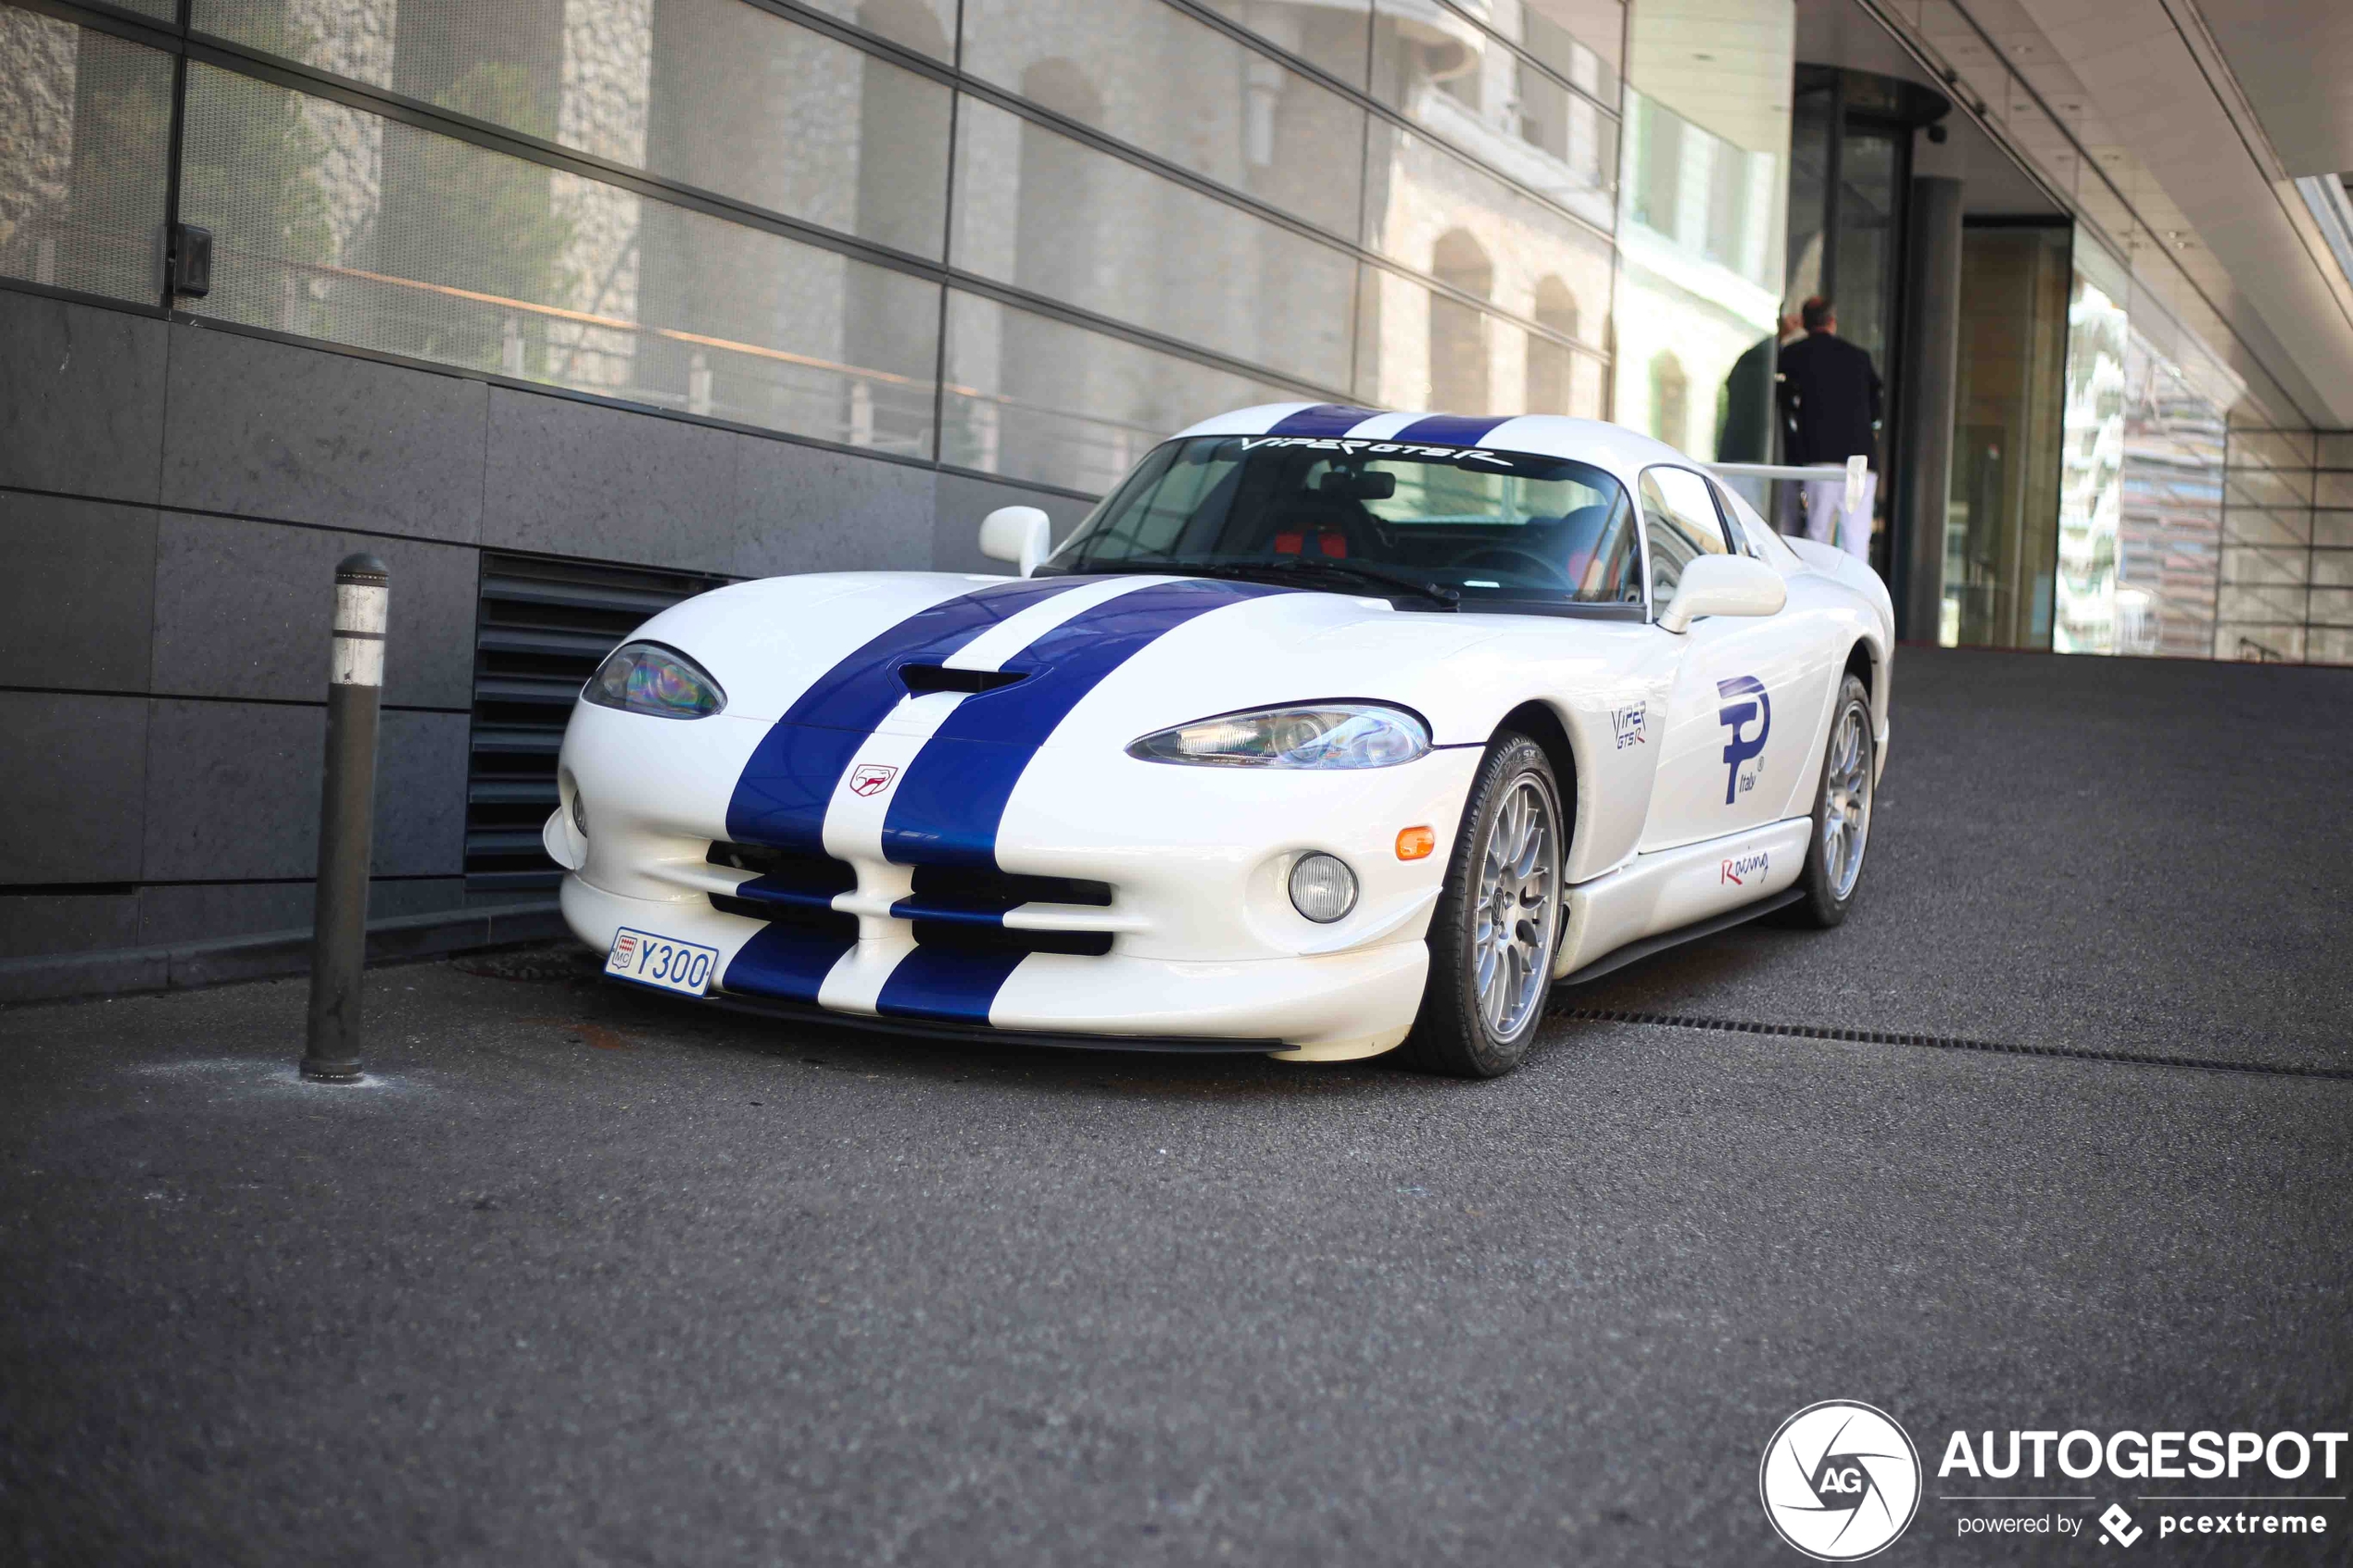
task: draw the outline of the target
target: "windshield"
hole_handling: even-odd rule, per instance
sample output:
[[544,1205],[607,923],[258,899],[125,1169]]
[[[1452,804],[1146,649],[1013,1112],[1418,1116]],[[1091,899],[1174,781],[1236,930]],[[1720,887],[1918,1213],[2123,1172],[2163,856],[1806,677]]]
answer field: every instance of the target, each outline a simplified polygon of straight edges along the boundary
[[1479,449],[1358,440],[1264,436],[1193,437],[1156,448],[1051,558],[1048,571],[1180,571],[1191,567],[1315,574],[1337,585],[1361,577],[1352,592],[1381,593],[1386,580],[1418,593],[1425,583],[1469,608],[1488,600],[1555,605],[1640,605],[1642,583],[1634,512],[1618,483],[1600,469],[1575,460]]

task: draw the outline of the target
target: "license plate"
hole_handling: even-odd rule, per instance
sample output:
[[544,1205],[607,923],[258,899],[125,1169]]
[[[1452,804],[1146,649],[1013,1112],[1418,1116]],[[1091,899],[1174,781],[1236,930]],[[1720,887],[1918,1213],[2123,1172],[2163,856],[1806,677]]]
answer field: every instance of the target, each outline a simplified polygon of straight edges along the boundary
[[720,954],[714,948],[683,942],[630,928],[622,928],[617,934],[603,972],[610,976],[695,996],[703,995],[715,972]]

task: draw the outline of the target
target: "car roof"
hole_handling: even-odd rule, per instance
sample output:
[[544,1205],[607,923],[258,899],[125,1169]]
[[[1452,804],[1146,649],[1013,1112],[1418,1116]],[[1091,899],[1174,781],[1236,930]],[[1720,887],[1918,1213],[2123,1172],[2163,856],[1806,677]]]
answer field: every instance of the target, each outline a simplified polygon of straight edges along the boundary
[[1573,458],[1610,470],[1631,488],[1642,468],[1662,462],[1700,469],[1704,465],[1665,443],[1623,426],[1600,420],[1550,415],[1465,416],[1421,411],[1382,410],[1349,405],[1297,402],[1254,406],[1216,415],[1180,432],[1174,439],[1224,435],[1285,435],[1473,447]]

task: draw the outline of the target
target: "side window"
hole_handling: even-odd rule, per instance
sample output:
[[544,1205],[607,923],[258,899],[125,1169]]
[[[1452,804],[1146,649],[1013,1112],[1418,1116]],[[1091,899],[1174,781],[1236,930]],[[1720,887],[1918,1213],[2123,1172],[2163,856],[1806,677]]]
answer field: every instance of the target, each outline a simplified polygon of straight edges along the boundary
[[1756,546],[1748,536],[1749,524],[1735,496],[1719,482],[1710,478],[1707,485],[1730,540],[1732,552],[1756,558],[1758,552]]
[[1651,588],[1654,605],[1662,608],[1671,597],[1686,563],[1703,554],[1729,554],[1727,539],[1705,479],[1692,470],[1657,466],[1643,471],[1641,483],[1645,536],[1650,555]]

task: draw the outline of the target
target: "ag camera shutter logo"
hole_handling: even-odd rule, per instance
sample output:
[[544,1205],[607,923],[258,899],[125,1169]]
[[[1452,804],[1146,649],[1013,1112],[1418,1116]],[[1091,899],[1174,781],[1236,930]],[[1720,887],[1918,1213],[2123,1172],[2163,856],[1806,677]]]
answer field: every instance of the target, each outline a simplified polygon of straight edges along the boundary
[[1870,1557],[1896,1540],[1916,1514],[1921,1493],[1921,1466],[1916,1449],[1899,1424],[1877,1408],[1852,1400],[1827,1400],[1806,1407],[1784,1421],[1767,1446],[1759,1472],[1760,1495],[1768,1522],[1790,1547],[1819,1562],[1850,1562]]

